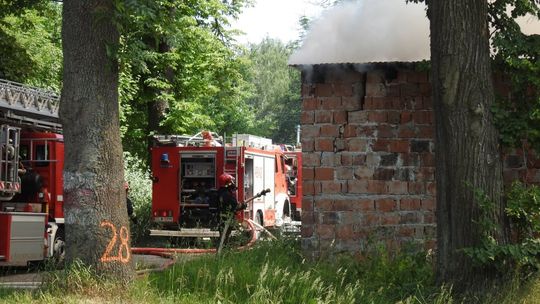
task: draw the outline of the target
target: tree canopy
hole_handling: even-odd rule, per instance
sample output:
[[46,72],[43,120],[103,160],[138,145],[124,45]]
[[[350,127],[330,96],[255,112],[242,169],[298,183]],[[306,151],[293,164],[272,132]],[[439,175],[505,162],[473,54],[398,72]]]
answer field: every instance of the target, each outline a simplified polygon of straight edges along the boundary
[[255,92],[247,101],[252,113],[254,113],[257,124],[253,126],[252,133],[258,134],[271,138],[276,142],[287,143],[294,143],[296,136],[296,127],[299,123],[300,117],[299,101],[300,97],[300,73],[287,66],[288,59],[293,50],[291,45],[286,45],[278,40],[266,38],[258,44],[251,44],[246,53],[247,58],[251,61],[250,68],[246,76],[248,82],[255,87]]
[[[269,137],[279,142],[292,143],[295,139],[300,107],[299,73],[287,66],[287,60],[293,47],[276,40],[268,39],[246,46],[239,45],[235,40],[238,30],[230,29],[229,20],[238,16],[242,9],[250,4],[249,0],[235,1],[206,0],[202,1],[166,1],[133,0],[115,2],[115,23],[121,36],[119,45],[110,45],[108,51],[110,56],[117,56],[119,61],[120,81],[121,128],[124,148],[142,159],[146,158],[148,137],[157,133],[165,134],[196,133],[203,129],[209,129],[223,134],[246,133]],[[62,63],[60,28],[62,3],[40,0],[26,1],[20,0],[7,4],[1,3],[0,28],[1,43],[0,77],[60,92],[61,84]]]
[[55,2],[25,1],[14,1],[9,4],[0,3],[0,48],[1,52],[0,61],[0,77],[59,92],[62,67],[62,56],[60,32],[61,20],[61,6]]

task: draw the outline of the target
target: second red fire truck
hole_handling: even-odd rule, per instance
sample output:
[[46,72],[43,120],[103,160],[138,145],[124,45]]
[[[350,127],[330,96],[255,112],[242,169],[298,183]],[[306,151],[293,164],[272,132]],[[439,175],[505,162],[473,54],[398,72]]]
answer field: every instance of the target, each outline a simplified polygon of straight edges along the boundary
[[218,178],[223,172],[235,177],[238,188],[236,194],[239,203],[245,201],[266,189],[271,189],[268,194],[250,201],[247,208],[238,214],[238,219],[249,219],[264,227],[290,225],[296,218],[300,210],[301,189],[298,182],[298,175],[301,170],[301,154],[291,151],[287,152],[272,143],[270,139],[244,134],[234,135],[231,143],[226,143],[215,134],[204,132],[195,136],[155,136],[155,145],[151,150],[153,183],[152,200],[152,215],[154,222],[162,226],[164,230],[152,230],[153,235],[184,236],[204,236],[204,231],[209,232],[209,236],[215,235],[217,231],[211,231],[216,225],[219,210],[217,204],[216,194]]

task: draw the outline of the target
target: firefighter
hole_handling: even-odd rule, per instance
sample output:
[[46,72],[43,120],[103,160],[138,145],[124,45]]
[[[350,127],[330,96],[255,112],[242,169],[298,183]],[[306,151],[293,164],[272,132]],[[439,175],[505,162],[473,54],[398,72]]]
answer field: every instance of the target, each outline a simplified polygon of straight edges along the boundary
[[128,216],[133,223],[136,224],[137,224],[137,220],[134,214],[133,205],[132,201],[130,200],[128,192],[129,192],[129,184],[126,180],[126,182],[124,182],[124,188],[126,192],[126,203]]
[[218,177],[218,200],[220,240],[221,238],[220,248],[227,240],[231,231],[231,227],[234,223],[235,219],[235,215],[237,211],[245,209],[248,205],[244,203],[238,203],[234,191],[237,189],[234,177],[225,173]]

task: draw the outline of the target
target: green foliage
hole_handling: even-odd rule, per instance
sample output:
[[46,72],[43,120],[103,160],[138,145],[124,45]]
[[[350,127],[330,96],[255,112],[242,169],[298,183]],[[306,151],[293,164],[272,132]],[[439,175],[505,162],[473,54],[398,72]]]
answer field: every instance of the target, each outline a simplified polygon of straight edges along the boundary
[[540,230],[540,187],[535,185],[527,186],[520,182],[516,181],[512,185],[507,195],[508,200],[506,212],[513,221],[514,227],[519,235],[520,239],[536,237]]
[[507,205],[505,212],[511,222],[513,237],[509,244],[501,244],[493,236],[496,226],[489,216],[494,210],[495,204],[486,198],[480,199],[479,208],[481,213],[480,220],[477,224],[482,234],[482,245],[478,247],[464,249],[464,252],[480,265],[485,265],[493,267],[497,269],[503,274],[524,272],[527,276],[531,270],[535,271],[540,268],[540,239],[537,238],[540,234],[540,187],[536,186],[525,186],[519,182],[515,182],[508,191],[507,198]]
[[[252,92],[240,73],[247,63],[237,56],[238,50],[233,43],[232,36],[233,32],[226,30],[229,18],[235,18],[248,1],[222,1],[216,0],[194,1],[161,1],[134,0],[117,2],[118,22],[122,37],[119,55],[121,67],[121,98],[124,147],[144,159],[147,153],[146,138],[154,132],[169,134],[196,133],[202,129],[231,133],[249,127],[252,116],[242,100]],[[168,108],[159,122],[159,128],[155,129],[150,125],[149,107],[156,101],[163,101]]]
[[494,29],[492,44],[493,48],[496,52],[494,57],[496,70],[506,76],[510,78],[511,91],[509,96],[498,96],[494,110],[495,123],[500,132],[503,144],[510,146],[518,146],[522,139],[527,139],[536,149],[540,148],[540,35],[524,35],[514,18],[526,15],[540,17],[540,11],[539,0],[498,0],[490,3],[490,22]]
[[152,224],[151,219],[151,200],[152,182],[148,171],[143,162],[139,159],[126,152],[124,153],[125,179],[128,181],[130,189],[128,195],[133,204],[134,214],[136,221],[131,223],[132,244],[135,244],[148,235],[150,229]]
[[[61,8],[59,4],[47,1],[32,9],[25,9],[21,7],[11,10],[14,14],[0,14],[0,78],[6,79],[44,88],[58,92],[60,88],[60,81],[62,66],[62,57],[60,33],[61,19]],[[20,4],[25,2],[19,0]]]
[[255,93],[247,101],[250,107],[251,111],[255,113],[255,119],[256,123],[250,133],[270,138],[279,143],[294,143],[296,136],[296,127],[300,122],[300,110],[301,106],[300,97],[300,72],[288,66],[288,59],[293,50],[291,45],[284,45],[281,41],[265,37],[259,44],[250,45],[246,55],[251,62],[251,67],[246,76],[247,80],[255,86]]

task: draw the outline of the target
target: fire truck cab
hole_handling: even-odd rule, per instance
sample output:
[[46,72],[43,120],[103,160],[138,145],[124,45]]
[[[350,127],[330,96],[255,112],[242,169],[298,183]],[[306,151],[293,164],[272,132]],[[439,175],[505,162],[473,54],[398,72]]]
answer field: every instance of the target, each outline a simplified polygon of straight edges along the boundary
[[51,93],[9,81],[0,80],[0,266],[24,266],[33,261],[40,261],[53,256],[59,257],[63,254],[64,244],[63,223],[64,225],[63,206],[62,177],[64,145],[57,113],[59,98]]
[[[248,208],[236,214],[239,220],[250,219],[264,227],[279,226],[291,222],[293,214],[289,192],[284,152],[268,139],[246,134],[234,135],[231,143],[225,143],[214,134],[211,138],[198,136],[155,136],[155,145],[151,150],[153,187],[152,198],[152,214],[154,222],[164,227],[186,232],[177,234],[179,236],[200,236],[199,232],[194,235],[188,235],[191,228],[202,228],[215,230],[219,214],[217,203],[217,178],[224,173],[232,175],[236,180],[237,187],[236,196],[239,202],[246,201],[265,189],[270,189],[270,193],[248,202]],[[160,235],[154,231],[154,235]]]

